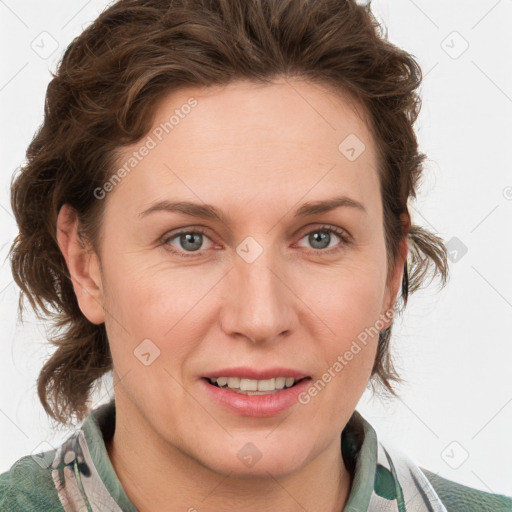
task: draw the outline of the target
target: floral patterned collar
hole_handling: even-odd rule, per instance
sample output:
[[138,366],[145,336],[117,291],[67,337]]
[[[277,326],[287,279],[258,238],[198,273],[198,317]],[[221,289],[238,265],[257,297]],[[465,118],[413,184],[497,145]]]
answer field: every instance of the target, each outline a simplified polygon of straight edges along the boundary
[[[377,440],[376,432],[358,411],[354,412],[341,435],[341,449],[345,463],[353,475],[352,487],[343,512],[447,512],[427,478],[417,466],[401,452],[387,449]],[[90,412],[80,429],[68,438],[56,451],[52,466],[52,477],[62,506],[66,512],[76,511],[99,512],[138,512],[126,494],[109,459],[105,443],[111,439],[115,424],[115,403],[113,399]]]

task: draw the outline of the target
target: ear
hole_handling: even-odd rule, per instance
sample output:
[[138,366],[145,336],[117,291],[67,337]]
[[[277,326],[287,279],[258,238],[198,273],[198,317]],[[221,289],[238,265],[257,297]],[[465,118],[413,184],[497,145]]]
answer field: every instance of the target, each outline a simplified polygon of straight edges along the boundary
[[[381,312],[381,319],[384,319],[385,324],[384,328],[386,328],[392,323],[393,315],[389,314],[390,311],[394,312],[394,307],[398,293],[400,289],[402,282],[404,270],[404,266],[406,261],[409,249],[409,240],[408,236],[404,236],[399,244],[399,248],[394,267],[388,277],[388,281],[386,287],[385,298],[383,304],[383,308]],[[408,233],[410,229],[411,223],[409,215],[404,213],[400,216],[402,224],[402,229],[404,233]]]
[[89,321],[95,324],[102,324],[105,320],[103,301],[103,292],[100,269],[100,261],[96,254],[91,247],[85,245],[78,235],[79,223],[75,210],[65,203],[60,209],[57,221],[57,241],[67,265],[76,297],[81,311]]

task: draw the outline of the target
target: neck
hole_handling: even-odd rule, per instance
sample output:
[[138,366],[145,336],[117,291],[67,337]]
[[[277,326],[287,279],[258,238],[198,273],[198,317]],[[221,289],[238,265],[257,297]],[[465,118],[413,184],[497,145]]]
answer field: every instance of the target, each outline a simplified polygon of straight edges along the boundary
[[212,470],[160,437],[149,428],[145,432],[139,428],[131,429],[130,425],[139,426],[144,418],[137,417],[135,422],[133,415],[137,412],[116,407],[116,428],[112,440],[106,444],[109,457],[120,481],[129,498],[140,512],[160,512],[170,510],[181,510],[190,512],[237,511],[242,509],[248,512],[268,512],[278,510],[282,512],[297,512],[307,510],[319,510],[331,512],[342,511],[349,495],[352,481],[350,473],[345,467],[341,453],[340,436],[315,459],[294,473],[278,479],[268,473],[268,478],[249,479],[237,477],[231,473],[221,474]]

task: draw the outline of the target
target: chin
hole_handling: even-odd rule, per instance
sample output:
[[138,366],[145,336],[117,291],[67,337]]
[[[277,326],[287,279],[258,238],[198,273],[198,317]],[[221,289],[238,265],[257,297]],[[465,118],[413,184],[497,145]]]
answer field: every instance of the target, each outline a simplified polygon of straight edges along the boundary
[[[226,446],[216,443],[217,449],[208,453],[206,458],[204,452],[200,453],[199,462],[205,467],[220,474],[228,475],[232,478],[247,479],[254,479],[283,478],[300,470],[307,462],[303,443],[291,443],[288,447],[287,443],[280,443],[278,448],[272,443],[261,441],[250,442],[250,440],[233,443],[232,439]],[[302,446],[301,450],[297,450],[296,446]],[[233,449],[234,444],[237,448]]]
[[245,466],[241,463],[235,463],[231,460],[227,461],[223,464],[217,467],[209,467],[213,470],[218,473],[229,475],[231,478],[243,480],[258,480],[256,479],[267,480],[270,478],[281,479],[290,475],[300,470],[302,466],[294,461],[284,460],[278,457],[277,459],[264,461],[261,459],[251,467]]

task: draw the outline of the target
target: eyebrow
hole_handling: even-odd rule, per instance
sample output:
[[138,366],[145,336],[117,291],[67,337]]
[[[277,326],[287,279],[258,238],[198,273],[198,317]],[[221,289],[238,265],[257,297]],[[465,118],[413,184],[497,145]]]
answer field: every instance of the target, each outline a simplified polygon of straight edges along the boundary
[[[143,218],[152,213],[162,211],[182,213],[191,216],[200,218],[217,220],[227,224],[227,220],[222,213],[213,206],[208,204],[202,204],[185,201],[177,201],[161,200],[138,214],[138,218]],[[330,199],[304,203],[295,213],[294,217],[304,217],[316,214],[328,212],[340,207],[345,207],[358,209],[362,212],[367,213],[366,209],[362,203],[346,196],[338,196]]]

